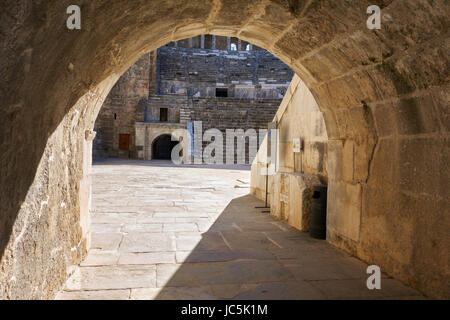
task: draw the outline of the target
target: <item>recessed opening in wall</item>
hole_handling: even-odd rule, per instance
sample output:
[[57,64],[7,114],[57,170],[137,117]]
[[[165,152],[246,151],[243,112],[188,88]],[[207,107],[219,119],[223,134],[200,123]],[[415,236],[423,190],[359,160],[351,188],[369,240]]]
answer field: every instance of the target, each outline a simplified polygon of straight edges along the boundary
[[114,114],[114,120],[118,119],[117,118],[117,114],[115,112]]
[[216,97],[228,97],[228,88],[216,88]]
[[160,121],[163,122],[167,122],[168,120],[168,108],[160,108]]
[[180,142],[176,141],[172,141],[172,136],[168,134],[165,134],[160,136],[155,139],[152,145],[152,157],[153,159],[164,160],[169,160],[171,159],[171,155],[173,148]]

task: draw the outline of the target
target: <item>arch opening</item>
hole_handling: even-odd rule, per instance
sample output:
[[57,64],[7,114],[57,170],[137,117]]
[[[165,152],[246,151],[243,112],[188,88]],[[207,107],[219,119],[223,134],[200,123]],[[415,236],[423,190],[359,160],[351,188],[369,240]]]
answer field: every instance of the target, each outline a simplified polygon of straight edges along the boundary
[[172,141],[172,136],[170,135],[164,134],[166,135],[161,135],[156,138],[155,139],[152,144],[152,159],[159,160],[170,160],[173,148],[178,144],[178,141]]
[[[80,194],[78,187],[83,184],[83,172],[91,166],[87,157],[93,124],[102,102],[114,82],[142,54],[169,42],[206,33],[239,37],[269,50],[288,64],[309,87],[324,115],[329,141],[330,203],[352,204],[347,212],[340,206],[334,208],[334,225],[328,240],[367,261],[379,264],[387,272],[434,296],[449,297],[442,281],[448,274],[448,259],[444,256],[448,217],[442,209],[448,206],[448,178],[441,172],[448,172],[448,127],[447,123],[448,93],[448,62],[445,45],[448,12],[446,2],[388,1],[382,12],[388,16],[387,27],[375,32],[365,28],[367,0],[335,6],[330,2],[309,1],[294,7],[283,1],[252,2],[243,0],[233,4],[233,10],[202,1],[152,2],[139,7],[121,1],[86,3],[84,8],[98,18],[87,21],[83,32],[68,32],[59,19],[50,19],[45,29],[25,9],[15,11],[11,3],[3,13],[17,18],[24,33],[8,32],[2,41],[17,40],[3,47],[1,66],[6,116],[0,119],[2,155],[1,161],[2,195],[9,195],[1,202],[2,220],[0,232],[3,273],[0,277],[2,296],[50,297],[64,277],[66,267],[79,261],[87,245],[81,228],[70,228],[77,222],[84,224],[78,213],[86,208],[85,195]],[[19,247],[32,248],[29,244],[38,239],[43,252],[50,254],[54,248],[53,240],[63,235],[66,230],[57,265],[43,265],[29,283],[17,285],[11,278],[27,279],[21,272],[41,258],[31,249],[18,258],[14,251]],[[40,11],[33,16],[59,17],[64,10],[59,6],[32,9]],[[41,287],[38,280],[56,269],[55,285],[50,288]],[[42,216],[52,222],[49,233],[43,230],[31,231]],[[128,12],[118,17],[114,26],[107,23],[118,12]],[[46,40],[30,42],[29,35]],[[26,266],[18,271],[12,266],[16,263]],[[426,261],[437,261],[431,267]],[[68,171],[67,179],[60,173]],[[417,157],[417,150],[425,151]],[[58,214],[62,210],[68,214]]]

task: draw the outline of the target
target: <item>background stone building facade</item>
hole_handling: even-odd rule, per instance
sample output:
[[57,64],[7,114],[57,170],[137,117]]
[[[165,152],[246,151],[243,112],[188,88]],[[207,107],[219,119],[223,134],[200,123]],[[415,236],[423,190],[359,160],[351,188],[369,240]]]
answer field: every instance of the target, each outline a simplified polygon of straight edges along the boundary
[[[272,120],[292,79],[293,73],[285,64],[268,52],[243,41],[234,38],[203,35],[197,37],[171,43],[141,57],[120,79],[112,89],[101,110],[95,124],[96,137],[94,141],[93,158],[114,157],[144,159],[167,158],[167,149],[161,153],[157,149],[174,147],[167,139],[176,130],[182,128],[187,129],[189,122],[202,121],[202,131],[215,127],[225,133],[225,129],[263,129]],[[160,148],[153,147],[156,142],[161,144]]]

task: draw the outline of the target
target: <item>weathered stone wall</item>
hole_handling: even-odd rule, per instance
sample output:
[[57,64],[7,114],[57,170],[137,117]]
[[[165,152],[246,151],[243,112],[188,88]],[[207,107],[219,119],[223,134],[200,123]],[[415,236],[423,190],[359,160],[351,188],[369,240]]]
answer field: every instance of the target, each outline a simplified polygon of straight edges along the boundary
[[[278,123],[278,133],[272,135],[276,141],[276,161],[271,162],[272,166],[269,170],[274,173],[268,176],[268,202],[271,208],[271,215],[284,220],[300,230],[308,231],[311,214],[311,202],[312,188],[314,184],[326,183],[328,179],[326,167],[327,157],[327,135],[323,116],[312,94],[298,76],[295,76],[273,120]],[[267,136],[252,166],[251,181],[251,193],[260,199],[265,200],[266,192],[266,172]],[[300,152],[293,153],[293,138],[299,138],[303,145]]]
[[[46,166],[41,160],[49,150],[62,148],[66,142],[61,138],[51,145],[49,139],[70,116],[70,110],[91,92],[101,92],[100,97],[105,98],[108,91],[103,92],[106,79],[116,79],[141,56],[169,42],[205,34],[240,37],[268,50],[288,64],[308,86],[323,113],[327,130],[329,205],[335,205],[335,215],[343,218],[328,235],[328,241],[370,263],[379,265],[382,270],[433,297],[449,298],[449,220],[450,194],[448,161],[450,157],[448,116],[449,94],[449,1],[408,0],[312,1],[188,0],[135,2],[122,0],[78,0],[84,19],[82,30],[68,30],[66,25],[68,1],[31,1],[3,0],[0,15],[0,91],[2,98],[0,102],[0,205],[1,297],[25,297],[36,291],[35,298],[51,297],[60,280],[66,265],[48,262],[47,268],[36,271],[45,256],[44,251],[13,245],[16,233],[46,247],[45,252],[54,252],[58,259],[65,262],[66,250],[57,251],[59,243],[70,242],[77,224],[67,224],[69,230],[59,230],[58,241],[46,241],[46,227],[29,218],[39,212],[33,209],[25,213],[20,206],[26,201],[39,204],[45,193],[35,193],[32,188],[43,181],[38,173]],[[57,168],[51,189],[70,181],[70,199],[80,198],[78,185],[82,177],[69,170],[68,176]],[[375,3],[382,8],[382,29],[367,30],[367,7]],[[60,216],[60,201],[51,200],[55,216]],[[338,209],[344,203],[352,204],[356,213]],[[20,257],[21,252],[29,252],[25,259],[11,260],[8,256]],[[94,120],[94,104],[85,104],[88,110]],[[82,160],[80,147],[71,159]],[[349,160],[354,164],[348,173],[343,167]],[[72,160],[65,158],[59,165],[69,167]],[[60,200],[55,189],[48,197]],[[359,220],[359,233],[352,225]]]
[[278,108],[281,99],[246,99],[224,98],[192,98],[184,111],[189,112],[191,121],[202,121],[204,129],[216,128],[220,130],[232,129],[236,129],[240,128],[245,129],[251,128],[255,129],[262,128],[267,129],[267,123],[271,121]]
[[[253,128],[258,134],[260,129],[266,129],[268,124],[272,119],[278,108],[281,99],[243,99],[216,97],[212,98],[202,97],[198,98],[190,97],[183,95],[157,95],[149,97],[149,106],[152,107],[138,109],[137,116],[137,122],[144,122],[145,118],[149,125],[139,124],[138,131],[144,134],[143,128],[146,127],[149,135],[155,138],[157,137],[150,131],[160,127],[152,125],[157,124],[163,127],[168,127],[181,128],[176,124],[183,124],[182,128],[187,129],[186,122],[191,122],[198,121],[202,123],[202,137],[206,130],[215,128],[221,131],[223,135],[223,149],[224,153],[222,161],[226,162],[225,154],[226,146],[226,130],[229,129],[233,130],[242,129],[246,131]],[[148,150],[140,155],[138,158],[143,159],[151,159],[150,154],[152,139],[142,140],[144,144],[140,144],[136,147],[139,151],[144,150]],[[163,122],[159,123],[159,107],[168,107],[169,111],[169,118],[167,123]],[[249,159],[248,146],[249,142],[246,138],[246,152],[245,157],[246,163],[251,163],[253,159]],[[211,142],[203,141],[202,147],[205,147]],[[235,142],[235,150],[237,147],[237,139]],[[237,155],[233,158],[237,161]]]
[[[265,121],[275,113],[280,100],[287,88],[294,73],[284,63],[266,51],[253,51],[235,52],[164,46],[156,51],[146,54],[121,77],[108,96],[95,123],[96,136],[93,153],[94,158],[111,157],[139,158],[137,154],[142,146],[136,147],[135,122],[158,122],[160,118],[160,108],[168,108],[168,123],[185,123],[192,120],[190,106],[194,106],[186,96],[207,97],[216,97],[216,87],[228,88],[229,97],[245,98],[241,102],[235,100],[221,100],[224,107],[235,107],[236,102],[245,106],[246,111],[251,104],[251,99],[258,98],[268,99],[260,113],[254,111],[244,118],[245,123],[239,125],[246,129],[250,118],[250,124],[259,123],[257,128],[261,127],[261,120]],[[230,122],[220,123],[224,119],[223,115],[205,113],[205,117],[214,116],[210,127],[221,127],[234,128]],[[120,150],[119,145],[119,134],[130,134],[130,150]],[[195,120],[201,120],[201,112],[196,111]],[[216,102],[209,98],[212,103],[211,107],[216,109]],[[267,118],[267,107],[271,103],[269,114]],[[236,112],[241,112],[242,106]]]
[[[174,140],[179,140],[180,136],[176,134],[177,130],[182,130],[187,128],[184,124],[176,123],[165,123],[143,122],[137,122],[135,126],[136,134],[136,147],[137,153],[136,155],[137,159],[145,160],[149,160],[153,159],[153,143],[159,136],[164,135],[172,135]],[[185,152],[185,159],[187,159],[188,154]]]
[[167,122],[174,123],[186,123],[183,120],[183,110],[187,108],[188,100],[185,95],[150,95],[145,105],[141,105],[143,106],[137,110],[136,121],[145,122],[160,122],[160,116],[161,108],[167,108]]
[[[276,162],[276,171],[281,172],[293,172],[319,176],[323,184],[328,182],[327,167],[327,143],[328,139],[322,112],[320,111],[316,101],[309,90],[297,75],[292,81],[287,93],[281,103],[273,120],[278,122],[278,130],[276,157],[276,161],[273,162],[275,167]],[[265,171],[266,155],[266,147],[267,141],[265,140],[259,153],[257,161],[252,164],[252,185],[251,192],[260,198],[265,195],[265,177],[259,173]],[[296,153],[293,152],[293,138],[297,138],[303,141],[303,151]]]
[[72,266],[77,265],[86,252],[90,244],[89,232],[90,228],[89,212],[90,208],[92,143],[95,134],[92,130],[96,114],[103,102],[102,97],[109,91],[115,80],[104,81],[102,90],[92,91],[81,98],[67,114],[49,138],[34,181],[25,198],[20,204],[20,210],[6,247],[1,256],[0,271],[0,299],[52,299],[64,283],[72,271]]
[[228,97],[241,98],[282,98],[293,76],[292,70],[277,58],[267,51],[236,51],[196,49],[164,46],[158,49],[159,75],[158,94],[183,94],[196,97],[216,97],[216,88],[228,88]]
[[[150,75],[154,69],[151,63],[152,53],[144,55],[131,67],[121,76],[107,97],[95,123],[95,130],[98,136],[94,141],[94,147],[93,154],[94,158],[100,158],[106,156],[111,157],[136,158],[135,139],[135,132],[136,112],[140,105],[146,105],[150,87]],[[119,147],[119,134],[130,134],[130,146],[129,150],[121,150]]]
[[[267,124],[272,121],[273,117],[277,110],[281,99],[247,99],[225,98],[192,98],[189,102],[187,110],[184,110],[185,113],[189,112],[190,121],[202,121],[202,135],[206,130],[215,128],[221,131],[223,136],[223,162],[226,163],[226,157],[227,129],[234,130],[243,129],[244,133],[250,129],[254,129],[257,135],[259,141],[259,131],[267,129]],[[245,139],[245,158],[240,158],[247,164],[251,164],[254,158],[249,158],[249,139],[239,134],[238,139]],[[236,164],[238,160],[238,155],[235,151],[235,156],[230,157]],[[203,148],[212,142],[210,141],[203,141]],[[237,150],[237,138],[234,142],[234,148]]]

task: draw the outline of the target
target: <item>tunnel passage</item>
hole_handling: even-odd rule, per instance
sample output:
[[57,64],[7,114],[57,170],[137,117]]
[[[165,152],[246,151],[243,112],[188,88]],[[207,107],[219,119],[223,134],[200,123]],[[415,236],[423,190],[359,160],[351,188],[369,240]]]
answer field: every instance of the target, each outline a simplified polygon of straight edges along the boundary
[[152,145],[152,159],[166,160],[170,160],[171,158],[172,149],[178,144],[178,141],[172,141],[172,139],[171,135],[161,135],[155,139]]
[[[88,246],[89,174],[94,121],[104,99],[119,76],[143,54],[170,42],[203,34],[211,34],[237,37],[270,51],[293,69],[311,90],[324,116],[328,135],[329,213],[327,241],[349,252],[433,297],[450,297],[445,280],[449,278],[448,238],[450,190],[448,173],[449,145],[448,105],[449,79],[449,4],[446,0],[326,1],[180,0],[135,2],[120,0],[78,1],[84,18],[81,30],[67,30],[66,23],[68,1],[44,1],[31,5],[26,1],[7,0],[3,2],[0,20],[1,27],[0,84],[2,98],[0,124],[0,210],[1,214],[0,233],[0,298],[48,298],[53,296],[65,280],[69,266],[79,263]],[[381,30],[368,30],[366,8],[375,3],[382,8]]]

